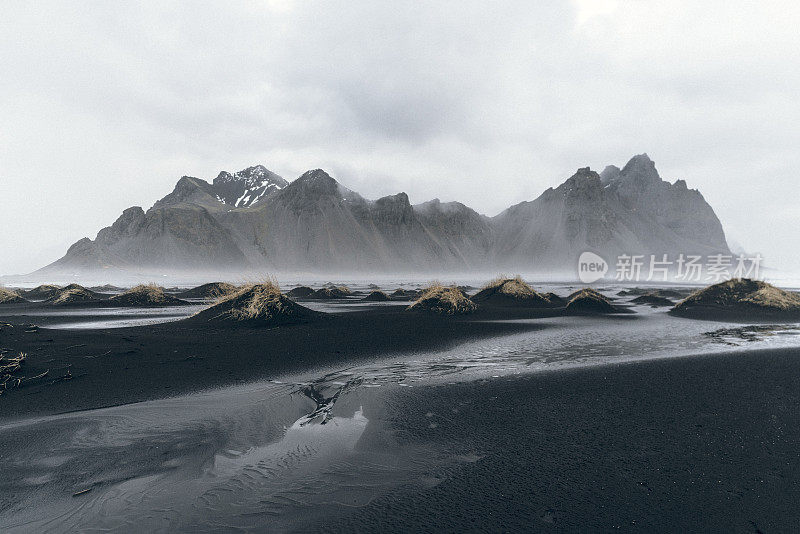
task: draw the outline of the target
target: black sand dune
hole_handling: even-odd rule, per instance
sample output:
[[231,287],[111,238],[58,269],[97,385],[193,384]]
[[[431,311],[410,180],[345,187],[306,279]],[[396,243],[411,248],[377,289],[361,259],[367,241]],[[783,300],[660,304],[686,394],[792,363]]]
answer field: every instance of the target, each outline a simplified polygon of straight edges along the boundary
[[2,287],[0,287],[0,304],[14,304],[23,303],[27,301],[16,292]]
[[110,284],[105,284],[98,286],[92,286],[88,288],[89,290],[100,293],[114,293],[121,292],[125,291],[125,288],[117,286]]
[[210,282],[178,293],[174,296],[181,299],[214,299],[234,292],[237,288],[232,284],[224,282]]
[[307,298],[311,296],[314,292],[313,288],[306,286],[299,286],[292,289],[287,292],[287,296],[294,298]]
[[664,297],[654,294],[644,294],[646,295],[639,296],[633,299],[631,302],[636,304],[640,304],[649,305],[652,307],[669,307],[674,306],[674,302],[668,298]]
[[613,305],[608,298],[595,290],[590,288],[586,288],[575,292],[568,297],[568,301],[565,308],[565,313],[569,315],[597,315],[623,313],[632,313],[623,307]]
[[77,284],[70,284],[60,289],[45,301],[48,305],[55,306],[64,306],[83,305],[92,303],[96,303],[106,297]]
[[415,300],[419,298],[422,292],[419,290],[407,290],[402,288],[398,288],[389,295],[394,300]]
[[311,310],[294,302],[282,293],[276,284],[270,282],[246,286],[221,298],[218,302],[196,314],[186,321],[201,323],[231,321],[252,326],[275,326],[300,323],[320,318],[323,314]]
[[478,305],[471,300],[464,291],[455,286],[443,286],[435,284],[423,290],[418,300],[408,307],[408,310],[412,312],[445,315],[461,315],[473,313],[478,309]]
[[561,307],[566,306],[567,300],[552,292],[542,294],[554,307]]
[[470,299],[482,306],[521,307],[543,308],[556,306],[548,298],[533,289],[518,276],[514,278],[499,278],[490,282]]
[[29,290],[20,292],[22,296],[27,299],[36,301],[41,300],[45,300],[56,296],[61,289],[61,286],[50,284],[43,284]]
[[622,290],[615,294],[618,296],[635,296],[654,295],[665,298],[674,299],[682,299],[690,295],[694,291],[685,289],[678,290],[674,289],[656,288],[633,288],[626,290]]
[[679,316],[698,319],[758,322],[775,321],[779,322],[800,320],[800,294],[793,292],[782,290],[763,281],[746,279],[734,279],[709,286],[692,294],[673,308],[669,313]]
[[389,296],[381,290],[376,290],[371,292],[361,300],[368,302],[385,302],[391,300]]
[[351,295],[351,291],[346,287],[329,285],[315,291],[306,297],[311,299],[326,300],[344,299]]
[[152,284],[147,284],[134,287],[118,295],[113,296],[107,300],[108,306],[137,307],[159,307],[187,305],[187,302],[166,293],[163,288]]

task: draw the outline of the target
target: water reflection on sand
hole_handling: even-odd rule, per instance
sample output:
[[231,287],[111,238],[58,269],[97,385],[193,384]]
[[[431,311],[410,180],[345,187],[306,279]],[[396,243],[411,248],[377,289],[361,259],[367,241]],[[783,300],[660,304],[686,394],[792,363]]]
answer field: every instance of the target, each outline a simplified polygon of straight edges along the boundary
[[725,351],[800,346],[798,326],[736,330],[745,326],[688,320],[667,316],[664,311],[640,307],[637,315],[614,317],[560,317],[532,320],[539,328],[530,332],[471,342],[443,351],[403,355],[340,366],[276,380],[112,408],[19,421],[0,426],[0,448],[3,452],[3,475],[0,486],[0,530],[34,532],[87,530],[134,531],[251,531],[300,529],[364,504],[389,491],[435,484],[451,465],[479,458],[479,452],[459,448],[408,446],[383,418],[385,404],[403,386],[412,388],[435,382],[480,379],[569,367]]

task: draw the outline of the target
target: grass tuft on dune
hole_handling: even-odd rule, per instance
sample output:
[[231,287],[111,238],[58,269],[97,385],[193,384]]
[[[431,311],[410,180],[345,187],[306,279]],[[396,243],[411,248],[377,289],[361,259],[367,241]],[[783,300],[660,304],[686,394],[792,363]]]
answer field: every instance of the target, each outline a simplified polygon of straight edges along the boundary
[[379,290],[375,290],[371,292],[361,300],[363,301],[372,302],[382,302],[389,301],[390,297],[384,292]]
[[294,302],[282,293],[277,283],[271,279],[260,283],[246,285],[231,293],[221,297],[210,307],[198,313],[195,317],[208,320],[226,320],[255,322],[263,324],[279,324],[305,320],[318,314]]
[[345,286],[331,286],[333,285],[316,290],[307,297],[310,298],[324,300],[342,299],[351,295],[351,291]]
[[534,290],[518,275],[512,278],[502,275],[484,286],[472,299],[476,303],[504,306],[550,307],[555,305],[548,298],[540,294]]
[[692,294],[674,307],[670,312],[677,315],[692,315],[700,313],[741,313],[746,314],[751,313],[775,316],[800,316],[800,294],[783,290],[763,281],[747,279],[734,279],[709,286]]
[[177,297],[182,298],[205,299],[218,299],[218,298],[235,292],[238,288],[232,284],[225,282],[211,282],[189,289],[178,294]]
[[118,305],[132,307],[156,307],[187,304],[186,302],[166,294],[163,288],[155,284],[151,283],[136,286],[118,295],[111,297],[108,301]]
[[0,304],[5,304],[26,302],[25,299],[15,292],[3,287],[0,287]]
[[22,296],[28,299],[37,300],[45,300],[57,295],[61,288],[61,286],[50,284],[44,284],[38,286],[35,288],[22,292]]
[[58,306],[97,300],[98,296],[93,292],[77,284],[70,284],[45,301],[49,304]]
[[585,288],[570,295],[566,308],[567,313],[582,315],[591,314],[596,314],[615,313],[618,311],[614,305],[612,305],[609,299],[595,290],[590,288]]
[[457,315],[470,313],[475,311],[478,307],[462,290],[455,286],[444,286],[435,282],[423,290],[421,295],[418,300],[411,305],[408,309],[414,311],[420,311],[431,312],[444,315]]

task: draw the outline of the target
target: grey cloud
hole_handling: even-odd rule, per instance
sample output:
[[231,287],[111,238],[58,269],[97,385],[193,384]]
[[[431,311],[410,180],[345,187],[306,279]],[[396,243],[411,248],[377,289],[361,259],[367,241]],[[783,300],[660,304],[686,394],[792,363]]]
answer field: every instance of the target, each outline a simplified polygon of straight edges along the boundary
[[[609,3],[609,10],[595,10],[591,2],[574,1],[486,3],[482,2],[389,3],[352,1],[253,3],[176,2],[6,3],[0,23],[0,67],[4,73],[0,94],[0,178],[9,207],[0,216],[6,232],[0,245],[16,252],[0,259],[0,273],[30,270],[53,258],[29,253],[31,241],[50,254],[109,223],[132,204],[151,205],[184,173],[211,179],[219,171],[261,163],[290,179],[315,166],[329,169],[342,183],[372,198],[405,190],[415,203],[434,198],[460,201],[490,215],[510,204],[535,197],[585,165],[623,164],[634,153],[649,152],[665,178],[682,179],[705,193],[734,240],[788,268],[800,270],[800,239],[787,223],[800,216],[792,198],[798,157],[800,105],[797,100],[800,13],[795,5],[776,2],[743,7],[726,2]],[[772,224],[771,213],[781,213],[781,224]],[[32,188],[39,197],[29,208]]]

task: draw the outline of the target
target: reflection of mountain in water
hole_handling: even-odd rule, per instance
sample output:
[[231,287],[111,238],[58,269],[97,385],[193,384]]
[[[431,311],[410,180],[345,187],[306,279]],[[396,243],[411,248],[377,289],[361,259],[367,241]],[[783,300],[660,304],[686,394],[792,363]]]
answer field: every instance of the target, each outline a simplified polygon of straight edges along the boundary
[[253,469],[263,474],[278,468],[284,468],[293,463],[304,463],[303,471],[316,469],[315,462],[323,458],[345,452],[352,452],[368,424],[368,420],[363,414],[361,406],[351,417],[333,416],[322,421],[309,419],[306,415],[293,423],[281,440],[264,446],[252,448],[242,453],[227,451],[223,454],[218,454],[215,458],[212,474],[217,477],[240,473],[243,470]]

